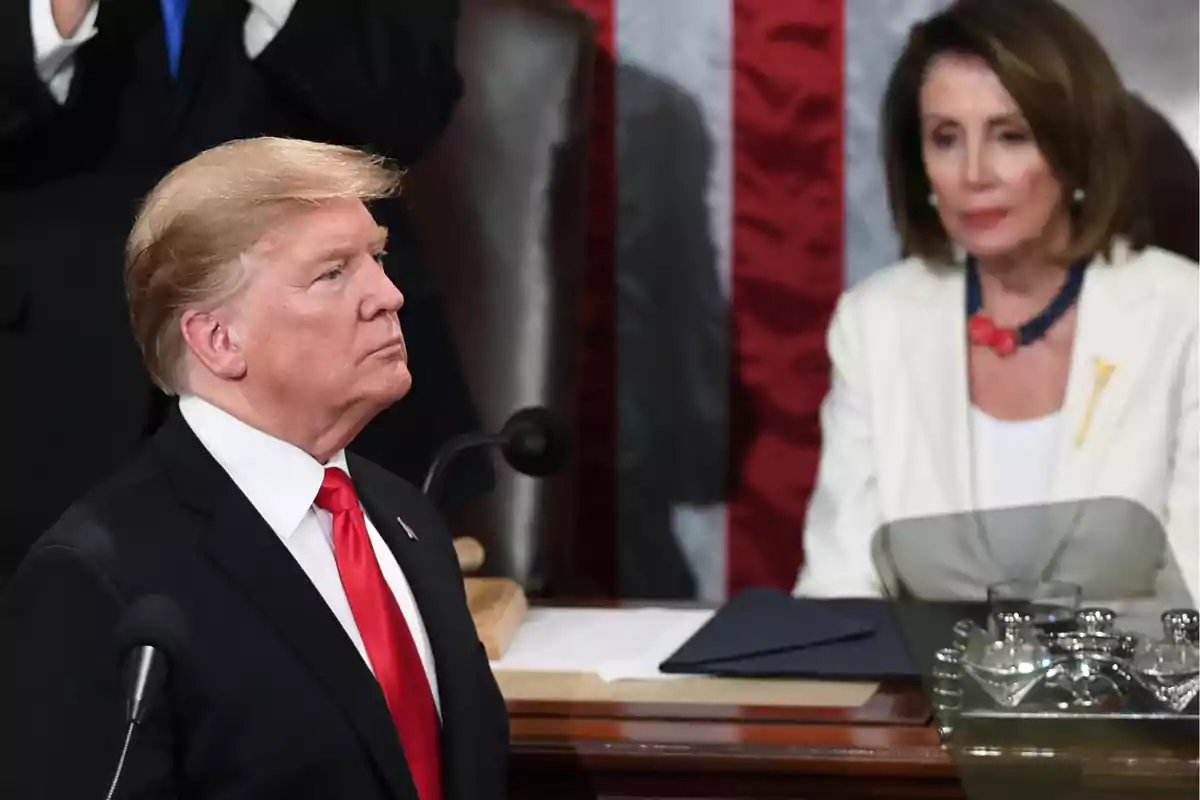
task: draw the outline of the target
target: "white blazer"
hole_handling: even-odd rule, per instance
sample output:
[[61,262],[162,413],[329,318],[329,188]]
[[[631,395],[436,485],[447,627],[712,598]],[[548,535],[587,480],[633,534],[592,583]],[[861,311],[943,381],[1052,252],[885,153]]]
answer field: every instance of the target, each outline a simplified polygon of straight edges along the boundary
[[[885,592],[872,558],[874,533],[885,523],[975,510],[965,323],[965,271],[959,266],[933,267],[913,258],[881,270],[842,295],[827,334],[833,382],[821,410],[823,445],[815,489],[809,503],[804,533],[805,562],[793,593],[808,596],[878,596]],[[1099,258],[1087,272],[1077,311],[1077,326],[1049,500],[1066,502],[1094,498],[1124,498],[1142,505],[1165,527],[1170,548],[1192,597],[1197,597],[1200,549],[1198,449],[1197,322],[1200,303],[1200,270],[1193,262],[1153,248],[1134,255],[1121,245],[1109,263]],[[1096,358],[1117,366],[1102,390],[1096,392]],[[1091,547],[1106,559],[1124,557],[1106,544],[1076,540],[1074,549]],[[1075,441],[1091,404],[1091,422],[1081,444]],[[980,569],[976,578],[986,583],[1006,577]],[[1148,540],[1124,542],[1130,553],[1151,545]]]

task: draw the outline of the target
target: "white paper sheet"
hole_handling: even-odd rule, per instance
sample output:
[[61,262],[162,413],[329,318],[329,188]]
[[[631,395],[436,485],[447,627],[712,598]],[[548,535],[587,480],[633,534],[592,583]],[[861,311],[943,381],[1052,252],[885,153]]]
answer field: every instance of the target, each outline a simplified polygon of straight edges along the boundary
[[593,673],[608,681],[627,679],[671,679],[679,676],[661,674],[657,667],[688,640],[715,613],[710,610],[649,608],[628,609],[532,608],[529,612],[503,657],[491,663],[494,670]]

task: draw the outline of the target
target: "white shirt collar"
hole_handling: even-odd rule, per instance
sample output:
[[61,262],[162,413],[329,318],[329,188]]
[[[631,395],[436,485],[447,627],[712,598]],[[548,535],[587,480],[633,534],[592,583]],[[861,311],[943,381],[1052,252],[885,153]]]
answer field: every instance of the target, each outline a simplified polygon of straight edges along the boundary
[[193,432],[278,536],[285,540],[296,530],[314,501],[322,483],[326,467],[338,467],[349,473],[344,450],[339,450],[324,466],[302,449],[251,426],[211,403],[194,395],[182,395],[179,402],[180,412]]

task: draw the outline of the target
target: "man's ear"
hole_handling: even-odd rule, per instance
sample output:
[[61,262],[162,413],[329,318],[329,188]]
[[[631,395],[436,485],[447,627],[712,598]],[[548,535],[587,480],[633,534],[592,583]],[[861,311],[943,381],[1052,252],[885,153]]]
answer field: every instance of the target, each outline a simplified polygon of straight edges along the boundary
[[180,320],[180,328],[183,339],[195,359],[212,374],[223,380],[239,380],[246,374],[246,362],[239,338],[222,314],[191,309],[185,311]]

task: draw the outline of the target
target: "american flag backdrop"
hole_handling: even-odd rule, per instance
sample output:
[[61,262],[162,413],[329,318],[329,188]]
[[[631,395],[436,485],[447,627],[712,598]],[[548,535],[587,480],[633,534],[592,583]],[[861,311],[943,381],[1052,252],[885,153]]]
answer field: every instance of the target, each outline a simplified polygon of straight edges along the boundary
[[[580,536],[577,555],[608,576],[608,590],[623,596],[720,598],[752,584],[791,589],[801,564],[803,519],[820,449],[819,408],[829,382],[824,333],[840,292],[897,256],[879,163],[877,116],[884,84],[912,23],[945,4],[945,0],[568,0],[595,19],[601,51],[595,69],[580,427]],[[1195,0],[1163,0],[1157,31],[1146,27],[1126,0],[1068,0],[1098,31],[1132,85],[1176,120],[1196,147]]]

